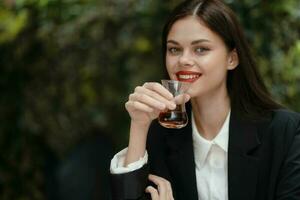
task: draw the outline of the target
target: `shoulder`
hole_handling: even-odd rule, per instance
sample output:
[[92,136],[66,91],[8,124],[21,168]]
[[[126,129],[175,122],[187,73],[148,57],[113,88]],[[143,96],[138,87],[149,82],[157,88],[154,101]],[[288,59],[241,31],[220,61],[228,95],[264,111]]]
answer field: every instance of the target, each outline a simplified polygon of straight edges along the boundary
[[294,142],[296,136],[300,134],[300,114],[290,110],[284,109],[276,109],[278,110],[274,110],[272,114],[271,121],[269,124],[267,131],[270,135],[274,143],[274,144],[281,145],[288,147]]
[[260,149],[262,153],[267,155],[271,157],[276,155],[277,160],[283,159],[287,156],[290,151],[291,146],[292,146],[299,142],[300,138],[300,116],[298,113],[285,109],[275,109],[277,110],[272,110],[271,115],[263,120],[257,122],[256,126],[258,139],[260,144],[262,145]]
[[299,127],[300,119],[300,114],[296,112],[286,109],[276,109],[278,110],[273,110],[272,117],[272,124],[276,124],[275,123],[279,125],[287,125],[295,127]]

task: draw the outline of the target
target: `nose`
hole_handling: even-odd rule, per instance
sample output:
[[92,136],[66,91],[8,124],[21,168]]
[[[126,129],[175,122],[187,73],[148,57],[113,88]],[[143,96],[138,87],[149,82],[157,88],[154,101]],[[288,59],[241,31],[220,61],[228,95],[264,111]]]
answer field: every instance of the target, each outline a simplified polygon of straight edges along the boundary
[[179,62],[180,66],[184,66],[188,67],[189,66],[193,66],[195,63],[193,57],[189,51],[184,51],[181,56],[180,55]]

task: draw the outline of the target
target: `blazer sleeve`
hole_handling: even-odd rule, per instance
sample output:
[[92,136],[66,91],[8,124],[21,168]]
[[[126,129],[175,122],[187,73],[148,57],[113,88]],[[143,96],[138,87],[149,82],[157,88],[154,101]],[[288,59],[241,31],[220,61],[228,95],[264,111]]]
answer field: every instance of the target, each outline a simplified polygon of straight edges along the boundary
[[137,170],[130,172],[122,174],[110,174],[112,198],[114,200],[138,199],[146,199],[144,192],[148,182],[149,167],[148,163],[141,168]]
[[276,200],[299,200],[300,198],[300,127],[298,122],[296,126],[296,132],[294,127],[293,132],[293,136],[294,136],[287,152],[287,155],[283,164],[280,171],[278,184],[277,185]]
[[113,200],[135,199],[142,200],[148,200],[152,197],[147,193],[145,193],[145,188],[149,185],[156,187],[156,185],[150,181],[148,181],[148,177],[149,173],[157,175],[165,178],[169,180],[168,172],[164,163],[165,157],[163,156],[164,152],[162,149],[165,145],[161,143],[164,139],[163,138],[163,132],[155,119],[149,129],[147,141],[147,150],[149,158],[147,163],[141,168],[131,172],[120,174],[110,174],[111,181],[112,197]]

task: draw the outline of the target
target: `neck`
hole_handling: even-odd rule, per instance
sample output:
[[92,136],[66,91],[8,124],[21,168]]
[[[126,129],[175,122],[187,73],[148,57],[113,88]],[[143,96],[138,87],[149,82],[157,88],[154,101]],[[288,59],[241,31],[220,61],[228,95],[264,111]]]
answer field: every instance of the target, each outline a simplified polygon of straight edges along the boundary
[[222,93],[218,93],[217,95],[209,95],[211,96],[206,95],[205,97],[198,97],[194,98],[191,100],[193,113],[197,129],[201,134],[201,136],[208,140],[210,140],[214,139],[220,130],[230,110],[230,100],[227,91],[226,91]]

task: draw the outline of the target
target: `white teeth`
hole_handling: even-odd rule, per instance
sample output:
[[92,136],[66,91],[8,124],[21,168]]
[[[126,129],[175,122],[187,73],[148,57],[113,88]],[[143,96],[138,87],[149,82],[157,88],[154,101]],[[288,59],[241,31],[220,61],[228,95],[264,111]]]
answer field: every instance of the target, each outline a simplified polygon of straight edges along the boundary
[[179,75],[179,78],[182,79],[194,79],[199,77],[199,75]]

